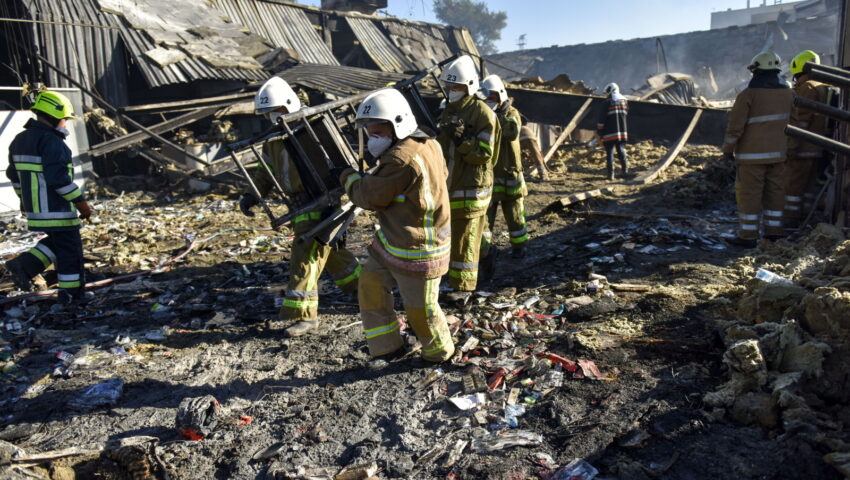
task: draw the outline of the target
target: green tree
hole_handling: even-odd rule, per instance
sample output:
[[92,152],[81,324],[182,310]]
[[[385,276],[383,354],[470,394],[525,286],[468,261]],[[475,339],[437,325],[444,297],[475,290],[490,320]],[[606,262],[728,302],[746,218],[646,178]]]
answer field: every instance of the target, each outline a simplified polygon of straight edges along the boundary
[[436,16],[440,21],[450,25],[466,27],[472,36],[482,54],[489,54],[496,53],[497,49],[494,42],[501,38],[501,31],[506,26],[507,14],[503,11],[492,11],[488,9],[484,1],[478,2],[471,0],[434,0],[433,9]]

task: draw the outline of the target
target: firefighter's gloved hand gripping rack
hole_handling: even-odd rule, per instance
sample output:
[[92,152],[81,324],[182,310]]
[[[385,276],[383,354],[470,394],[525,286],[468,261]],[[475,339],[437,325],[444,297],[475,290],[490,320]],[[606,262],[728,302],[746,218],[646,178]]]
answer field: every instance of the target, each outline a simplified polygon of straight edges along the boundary
[[[231,158],[248,184],[275,229],[286,225],[299,216],[310,212],[323,211],[322,221],[312,230],[300,238],[314,238],[324,245],[336,245],[360,210],[349,202],[337,208],[344,191],[333,173],[342,168],[352,168],[363,173],[363,168],[348,139],[357,139],[357,127],[354,122],[357,105],[373,92],[367,92],[307,108],[279,117],[277,123],[253,138],[228,145]],[[304,188],[304,194],[290,195],[285,192],[267,161],[257,147],[267,141],[279,139],[285,142],[285,147],[297,170]],[[452,57],[392,86],[402,92],[408,100],[420,126],[436,130],[436,125],[422,98],[416,83],[430,75],[439,86],[434,71],[454,59]],[[258,163],[258,168],[270,175],[274,191],[281,197],[288,210],[286,214],[276,217],[236,153],[249,147]]]

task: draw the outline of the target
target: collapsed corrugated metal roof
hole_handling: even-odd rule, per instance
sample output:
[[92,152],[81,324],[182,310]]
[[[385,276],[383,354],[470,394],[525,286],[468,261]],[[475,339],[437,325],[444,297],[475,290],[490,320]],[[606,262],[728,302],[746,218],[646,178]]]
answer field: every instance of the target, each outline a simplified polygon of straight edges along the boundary
[[452,56],[453,52],[448,46],[443,32],[448,30],[444,28],[442,29],[435,25],[392,18],[380,19],[380,22],[388,32],[389,37],[394,43],[418,69],[425,69]]
[[303,9],[293,6],[277,3],[253,0],[210,0],[213,5],[226,14],[234,21],[246,26],[252,31],[271,41],[274,46],[294,51],[301,62],[334,65],[339,64],[327,44],[323,41],[306,15]]
[[[58,2],[43,0],[31,0],[24,5],[13,1],[0,1],[0,13],[7,17],[22,18],[55,23],[46,23],[29,26],[17,25],[9,27],[5,30],[8,48],[17,50],[21,56],[32,41],[34,47],[52,63],[82,83],[95,88],[104,96],[120,106],[127,103],[125,58],[122,51],[114,47],[121,39],[121,32],[114,17],[103,13],[91,2]],[[71,84],[50,71],[44,81],[49,85],[58,88],[70,88]],[[95,26],[64,25],[60,22],[85,24]]]
[[161,66],[177,63],[188,56],[199,58],[215,68],[239,68],[249,70],[260,70],[264,68],[254,58],[271,50],[265,40],[250,32],[244,32],[243,26],[222,20],[221,13],[202,3],[197,3],[190,0],[148,0],[141,2],[130,0],[97,0],[102,11],[121,16],[132,28],[143,31],[154,41],[156,47],[144,53]]
[[[156,87],[199,80],[223,80],[256,81],[269,76],[260,68],[215,68],[200,58],[189,55],[163,66],[155,61],[158,46],[148,31],[134,29],[124,17],[102,11],[96,0],[82,0],[75,2],[56,2],[52,0],[28,0],[16,7],[10,2],[3,2],[3,14],[24,14],[31,20],[89,25],[83,26],[56,25],[42,23],[32,24],[32,30],[36,49],[52,63],[84,85],[99,90],[112,102],[118,105],[127,104],[128,73],[121,46],[127,53],[132,64],[138,67],[148,86]],[[70,86],[68,82],[48,71],[45,80],[49,85],[63,87]],[[177,6],[192,0],[169,0]],[[241,26],[230,24],[230,28],[239,30]],[[190,40],[193,34],[184,34]],[[25,50],[27,45],[18,45]]]
[[378,72],[374,70],[353,67],[334,65],[300,64],[284,71],[278,75],[292,84],[320,91],[340,97],[348,96],[385,87],[389,84],[407,79],[411,75],[388,72]]
[[375,63],[380,70],[387,72],[400,72],[412,71],[417,68],[407,59],[405,54],[393,44],[389,38],[381,31],[379,27],[372,19],[348,15],[344,18],[367,54]]

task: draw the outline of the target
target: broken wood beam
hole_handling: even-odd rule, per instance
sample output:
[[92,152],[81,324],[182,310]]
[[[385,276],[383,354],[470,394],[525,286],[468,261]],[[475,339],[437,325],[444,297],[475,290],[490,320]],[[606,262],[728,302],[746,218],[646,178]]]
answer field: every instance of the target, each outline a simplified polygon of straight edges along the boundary
[[548,162],[558,148],[575,129],[587,114],[589,107],[593,100],[593,97],[588,97],[579,109],[573,116],[569,122],[564,128],[559,136],[549,149],[544,157],[544,163]]
[[625,283],[609,283],[609,285],[612,289],[616,291],[635,292],[644,292],[649,291],[652,287],[649,285],[645,285]]
[[130,106],[124,107],[120,109],[123,113],[161,113],[176,112],[194,110],[205,107],[222,107],[248,100],[253,98],[255,94],[252,92],[243,93],[228,95],[195,99]]
[[681,150],[687,142],[695,128],[702,114],[703,109],[696,109],[693,115],[688,126],[673,146],[670,147],[662,160],[657,163],[655,167],[645,174],[635,179],[631,184],[638,184],[636,185],[646,184],[657,178],[677,157]]
[[[148,129],[156,134],[160,134],[168,132],[212,115],[218,111],[219,107],[208,107],[201,108],[185,114],[148,127]],[[91,156],[98,157],[122,149],[151,137],[147,132],[139,130],[120,137],[114,138],[98,144],[91,147],[88,152]]]
[[562,198],[555,203],[559,204],[562,208],[588,199],[610,194],[615,190],[609,186],[604,188],[593,190],[570,195]]
[[204,165],[210,165],[206,160],[190,154],[178,145],[163,137],[151,131],[146,127],[120,111],[100,96],[77,81],[71,76],[61,70],[44,57],[34,52],[33,56],[55,72],[61,77],[93,99],[111,113],[117,115],[131,125],[138,129],[147,133],[153,138],[165,145],[180,151],[184,151],[186,156]]

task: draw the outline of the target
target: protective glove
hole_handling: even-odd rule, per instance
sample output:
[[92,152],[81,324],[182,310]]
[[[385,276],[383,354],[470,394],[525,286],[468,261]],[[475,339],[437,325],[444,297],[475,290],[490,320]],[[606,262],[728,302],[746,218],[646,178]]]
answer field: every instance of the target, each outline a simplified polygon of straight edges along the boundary
[[452,140],[455,146],[459,146],[464,140],[465,126],[462,122],[458,122],[460,123],[455,124],[452,133]]
[[239,203],[239,207],[241,211],[245,216],[252,217],[255,215],[251,210],[251,208],[259,204],[259,200],[255,196],[251,194],[244,194],[240,199]]
[[79,213],[79,218],[83,220],[89,219],[92,215],[92,209],[86,201],[81,201],[75,203],[77,209]]
[[730,163],[734,163],[735,161],[735,157],[733,153],[723,153],[723,160]]

